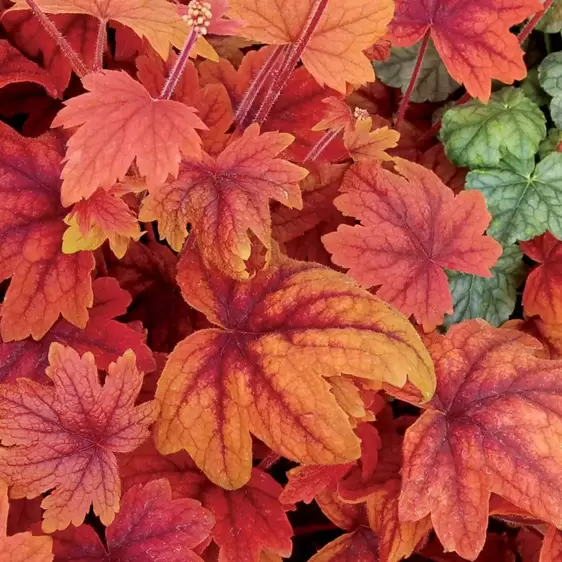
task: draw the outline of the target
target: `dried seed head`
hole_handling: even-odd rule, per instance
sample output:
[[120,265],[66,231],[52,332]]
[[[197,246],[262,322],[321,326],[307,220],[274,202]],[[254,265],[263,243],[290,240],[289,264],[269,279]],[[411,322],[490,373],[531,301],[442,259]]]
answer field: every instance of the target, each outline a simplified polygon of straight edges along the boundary
[[194,30],[198,35],[206,35],[212,18],[211,3],[198,0],[192,0],[187,7],[187,14],[182,17]]

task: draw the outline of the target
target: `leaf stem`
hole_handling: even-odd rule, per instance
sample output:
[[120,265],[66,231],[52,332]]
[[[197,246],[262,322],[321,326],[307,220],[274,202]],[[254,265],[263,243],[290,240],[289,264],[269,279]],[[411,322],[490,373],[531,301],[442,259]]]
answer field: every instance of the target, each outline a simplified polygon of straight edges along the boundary
[[545,0],[543,5],[543,9],[535,13],[535,14],[529,21],[521,31],[518,35],[519,44],[522,44],[524,40],[528,37],[542,18],[547,10],[550,8],[554,0]]
[[88,74],[89,72],[86,66],[79,56],[65,38],[60,32],[55,25],[41,9],[35,0],[25,0],[35,16],[60,49],[63,54],[69,61],[74,72],[81,78]]
[[324,134],[311,149],[304,159],[303,163],[312,162],[318,159],[318,158],[322,153],[339,134],[344,127],[340,127],[340,128],[327,131]]
[[425,34],[422,40],[413,71],[406,90],[401,101],[395,123],[395,129],[399,126],[403,120],[418,79],[422,66],[424,57],[429,43],[430,31],[428,30]]
[[193,27],[191,30],[177,59],[168,77],[160,95],[160,99],[170,99],[184,71],[189,59],[189,54],[194,45],[199,35]]
[[103,60],[107,38],[107,29],[105,21],[100,21],[97,39],[96,43],[95,56],[93,66],[93,72],[100,72],[103,68]]
[[316,29],[327,6],[328,0],[315,0],[312,6],[307,19],[296,41],[292,44],[283,64],[275,78],[271,83],[254,120],[261,125],[267,118],[272,108],[285,86],[293,70],[297,64],[310,41]]
[[281,55],[286,54],[285,45],[277,45],[264,64],[260,69],[247,89],[235,113],[234,120],[239,127],[243,129],[246,125],[245,122],[258,94],[262,89],[267,80],[271,75],[275,75],[277,68],[282,59]]

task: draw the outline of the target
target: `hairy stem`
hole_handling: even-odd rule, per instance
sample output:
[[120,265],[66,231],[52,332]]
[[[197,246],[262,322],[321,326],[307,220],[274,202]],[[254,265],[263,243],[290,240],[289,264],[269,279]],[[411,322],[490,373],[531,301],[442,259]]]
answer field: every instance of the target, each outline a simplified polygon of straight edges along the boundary
[[311,162],[315,161],[330,144],[339,134],[342,131],[343,127],[327,131],[324,134],[311,149],[304,159],[303,163]]
[[69,61],[74,72],[81,78],[89,73],[89,72],[86,66],[79,56],[60,32],[55,25],[41,9],[35,0],[25,0],[35,16],[60,49],[63,54]]
[[103,60],[107,38],[107,29],[105,21],[100,21],[97,39],[96,43],[95,56],[93,66],[93,72],[100,72],[103,68]]
[[401,101],[395,123],[395,127],[398,127],[403,120],[420,73],[422,66],[424,57],[429,43],[430,32],[428,29],[422,40],[413,71],[408,84],[407,88]]
[[279,96],[283,90],[292,72],[310,41],[319,23],[329,0],[315,0],[304,26],[295,42],[292,44],[283,64],[275,78],[271,83],[255,118],[255,122],[262,124],[266,119]]
[[518,40],[520,44],[528,37],[542,18],[547,10],[550,8],[554,0],[545,0],[543,5],[543,9],[537,12],[529,21],[521,31],[518,35]]
[[189,54],[195,43],[198,37],[198,33],[192,28],[180,53],[168,77],[160,95],[160,99],[170,99],[184,71],[189,59]]
[[285,46],[280,45],[275,47],[271,54],[255,76],[245,93],[236,111],[234,118],[235,123],[241,128],[247,126],[245,122],[258,94],[259,94],[270,75],[274,75],[277,69],[282,62],[282,55],[286,53]]

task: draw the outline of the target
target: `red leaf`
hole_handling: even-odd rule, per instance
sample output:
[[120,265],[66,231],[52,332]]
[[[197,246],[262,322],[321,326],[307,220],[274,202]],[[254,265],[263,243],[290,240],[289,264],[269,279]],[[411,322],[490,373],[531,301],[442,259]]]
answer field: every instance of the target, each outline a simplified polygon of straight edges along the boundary
[[323,242],[337,265],[350,268],[349,274],[366,287],[381,286],[377,295],[394,305],[407,315],[413,315],[426,331],[430,331],[443,322],[444,314],[453,312],[452,301],[444,268],[490,277],[490,270],[501,254],[501,246],[492,237],[482,235],[490,220],[483,195],[477,190],[456,195],[430,171],[419,165],[400,158],[395,158],[397,175],[372,162],[358,162],[346,173],[341,189],[343,193],[333,202],[343,213],[361,219],[361,226],[340,226],[337,232],[323,236]]
[[157,411],[154,403],[145,403],[139,406],[134,405],[142,384],[142,374],[136,370],[134,354],[130,351],[110,366],[104,386],[100,385],[98,373],[92,353],[87,353],[80,357],[72,348],[53,343],[50,348],[47,375],[53,380],[54,386],[40,385],[26,378],[18,379],[15,385],[0,385],[0,438],[5,447],[0,450],[0,473],[6,476],[13,486],[11,493],[15,497],[34,497],[52,489],[56,489],[41,504],[44,509],[43,529],[47,532],[66,528],[69,524],[80,525],[93,502],[94,511],[105,525],[110,524],[119,508],[120,484],[115,453],[132,451],[148,437],[148,428]]
[[562,451],[559,446],[562,433],[562,380],[560,376],[562,362],[542,359],[536,356],[536,347],[526,346],[527,337],[516,331],[493,328],[479,319],[455,325],[445,337],[436,337],[429,347],[436,366],[438,381],[436,394],[423,414],[406,432],[404,445],[403,482],[400,500],[400,516],[403,521],[417,521],[430,513],[436,533],[446,550],[454,550],[465,559],[474,560],[482,549],[486,536],[490,494],[495,493],[542,520],[558,524],[562,519]]
[[146,562],[201,562],[200,558],[191,550],[206,539],[214,524],[214,517],[196,501],[189,499],[172,499],[172,490],[169,482],[165,478],[130,488],[123,496],[120,511],[106,530],[106,548],[92,528],[86,525],[77,528],[73,528],[54,534],[54,551],[57,561],[70,560],[78,562],[82,561],[103,562],[107,560]]
[[351,533],[345,534],[328,544],[319,552],[311,558],[309,562],[379,562],[378,549],[378,540],[371,530],[365,527],[361,527]]
[[21,340],[30,335],[35,339],[42,338],[58,319],[60,314],[75,326],[84,327],[88,320],[87,308],[93,304],[90,273],[94,266],[93,256],[88,251],[66,256],[61,250],[63,233],[66,227],[63,220],[66,212],[60,203],[60,183],[61,157],[58,144],[51,135],[32,140],[24,138],[4,124],[0,124],[0,235],[2,242],[0,249],[0,279],[12,278],[3,305],[0,326],[3,341]]
[[395,46],[407,47],[416,43],[429,33],[450,75],[458,82],[462,82],[471,96],[487,102],[490,96],[492,78],[508,84],[524,78],[527,72],[523,59],[523,52],[515,35],[510,33],[510,28],[543,8],[540,0],[474,0],[470,2],[457,2],[453,0],[438,0],[431,2],[420,2],[416,0],[396,0],[395,14],[389,28],[388,37]]
[[544,539],[542,548],[541,550],[539,562],[559,562],[562,558],[562,532],[553,526],[550,526],[547,534]]

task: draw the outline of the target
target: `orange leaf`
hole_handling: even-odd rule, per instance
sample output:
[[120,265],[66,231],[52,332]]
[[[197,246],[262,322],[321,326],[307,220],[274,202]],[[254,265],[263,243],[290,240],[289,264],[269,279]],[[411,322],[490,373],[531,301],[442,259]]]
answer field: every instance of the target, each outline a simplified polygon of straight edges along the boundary
[[309,562],[379,562],[378,549],[378,540],[371,530],[365,527],[360,527],[351,533],[345,534],[331,542],[324,547],[315,555],[311,558]]
[[526,336],[512,330],[494,328],[480,320],[472,320],[453,326],[446,337],[435,338],[429,348],[435,363],[438,378],[436,395],[420,418],[406,432],[404,444],[403,479],[399,508],[401,521],[418,521],[429,513],[437,535],[446,550],[454,550],[462,557],[473,561],[482,549],[485,541],[491,491],[540,519],[558,525],[562,524],[562,399],[561,362],[536,357],[537,348],[526,346]]
[[185,448],[212,481],[226,488],[239,488],[250,478],[252,454],[250,432],[279,454],[306,464],[337,464],[359,457],[359,444],[346,414],[338,404],[322,377],[338,376],[343,373],[369,379],[383,380],[402,387],[409,378],[428,397],[432,395],[434,382],[432,366],[416,332],[403,316],[378,299],[357,287],[341,274],[314,264],[295,262],[279,256],[270,268],[257,274],[250,282],[241,283],[204,268],[193,243],[185,249],[179,265],[178,280],[187,301],[218,327],[198,331],[179,344],[171,354],[159,381],[156,395],[163,408],[156,429],[155,440],[160,451],[165,455]]
[[44,509],[43,529],[46,533],[65,528],[70,524],[81,525],[93,502],[94,511],[105,526],[110,524],[119,508],[120,482],[115,454],[130,451],[141,444],[149,435],[148,428],[156,413],[156,405],[152,402],[134,406],[143,378],[136,368],[134,352],[129,351],[109,367],[105,385],[101,387],[93,355],[88,352],[81,357],[72,348],[53,343],[50,348],[47,374],[53,381],[55,387],[40,385],[26,378],[18,379],[14,385],[7,384],[0,386],[0,438],[5,447],[0,450],[0,473],[13,483],[12,496],[17,497],[34,497],[54,488],[53,492],[44,499],[41,505]]
[[343,194],[333,202],[344,214],[361,219],[361,225],[353,226],[344,225],[322,239],[336,264],[350,269],[348,273],[366,287],[379,286],[378,295],[398,308],[407,315],[413,315],[426,331],[430,331],[443,322],[444,314],[453,312],[451,296],[444,268],[490,277],[490,270],[501,254],[501,246],[492,237],[482,235],[491,220],[483,196],[479,191],[462,192],[456,196],[434,173],[419,165],[400,158],[395,158],[397,174],[385,169],[375,162],[367,161],[357,163],[346,173],[341,189]]
[[371,132],[372,124],[372,120],[370,117],[365,119],[357,119],[355,125],[347,127],[344,133],[344,143],[354,161],[365,160],[389,161],[393,159],[385,151],[397,146],[400,135],[397,131],[385,127],[377,128]]
[[562,558],[562,532],[553,526],[550,526],[546,536],[545,536],[541,550],[539,562],[559,562]]
[[197,234],[204,261],[230,276],[241,279],[247,278],[246,260],[250,257],[251,247],[250,230],[267,249],[271,250],[271,216],[269,206],[270,198],[278,201],[289,207],[301,208],[302,202],[298,181],[307,175],[307,171],[291,163],[275,157],[294,140],[291,135],[280,133],[259,134],[259,125],[252,125],[244,131],[242,137],[233,142],[216,158],[204,154],[200,161],[187,157],[182,163],[178,179],[152,191],[144,201],[139,216],[141,221],[159,220],[160,237],[168,241],[172,248],[179,252],[187,235],[187,223],[191,224]]
[[416,43],[429,33],[450,75],[458,82],[462,82],[471,96],[476,97],[485,103],[490,99],[492,78],[510,84],[525,77],[527,72],[523,59],[523,53],[516,36],[510,33],[510,28],[523,21],[529,16],[542,9],[540,0],[474,0],[470,2],[456,2],[449,0],[439,0],[429,3],[412,0],[396,0],[396,11],[389,29],[388,37],[394,46],[408,47]]
[[558,359],[562,358],[562,323],[552,324],[544,322],[540,317],[536,316],[525,320],[512,320],[505,323],[502,327],[519,330],[534,337],[544,346],[545,356],[554,359]]
[[[345,5],[339,0],[328,0],[327,5],[317,26],[301,57],[303,64],[318,82],[342,93],[346,93],[346,82],[356,85],[371,82],[375,79],[372,66],[363,51],[371,46],[386,33],[386,29],[393,15],[393,2],[389,0],[346,0]],[[279,2],[275,0],[263,0],[258,3],[254,0],[230,0],[231,12],[247,23],[239,33],[255,41],[273,44],[286,44],[295,42],[302,30],[314,4],[314,0]]]
[[52,562],[53,558],[52,549],[53,542],[50,536],[34,536],[29,532],[20,533],[7,537],[6,532],[8,520],[9,501],[8,500],[8,488],[4,481],[0,481],[0,548],[1,546],[0,559],[4,562]]
[[3,341],[21,340],[30,335],[35,339],[41,339],[61,315],[74,325],[84,327],[88,320],[87,308],[91,306],[93,299],[90,273],[94,266],[93,255],[87,251],[68,256],[61,252],[62,239],[65,228],[63,220],[67,211],[60,204],[60,174],[62,157],[54,137],[46,136],[36,139],[24,138],[2,122],[0,126],[0,235],[2,242],[0,249],[0,279],[12,278],[3,303],[0,327]]
[[524,311],[527,316],[539,315],[545,322],[553,324],[562,322],[562,243],[548,231],[543,235],[529,241],[520,243],[520,247],[527,255],[540,264],[528,275],[523,295],[523,303]]
[[70,227],[64,232],[62,250],[66,255],[85,250],[96,251],[107,239],[111,249],[119,259],[125,255],[130,240],[138,240],[142,235],[137,218],[122,198],[112,192],[99,188],[90,198],[77,202],[64,220]]
[[86,551],[89,560],[107,560],[136,561],[160,560],[168,562],[201,562],[200,558],[191,550],[207,538],[214,524],[214,517],[196,501],[189,499],[172,499],[172,490],[169,482],[164,478],[142,485],[134,486],[127,490],[122,499],[121,510],[105,531],[106,546],[93,528],[88,525],[83,525],[78,528],[70,528],[54,535],[54,550],[57,560],[84,560],[83,556]]
[[148,185],[154,187],[166,181],[169,174],[177,176],[182,153],[192,158],[200,156],[200,139],[194,129],[206,127],[195,114],[195,110],[175,101],[153,99],[145,88],[123,71],[106,71],[85,76],[81,81],[88,92],[68,100],[53,122],[52,127],[64,126],[64,128],[79,127],[67,143],[68,147],[63,171],[62,202],[66,206],[92,195],[98,187],[108,188],[124,178],[129,168],[135,159],[142,175],[146,177]]
[[[106,0],[102,2],[95,0],[35,0],[43,12],[51,14],[84,14],[96,17],[105,25],[109,20],[118,22],[134,30],[136,34],[147,39],[162,58],[166,59],[170,50],[170,46],[181,48],[186,40],[189,28],[174,4],[165,0]],[[29,9],[27,3],[19,1],[9,11]]]

